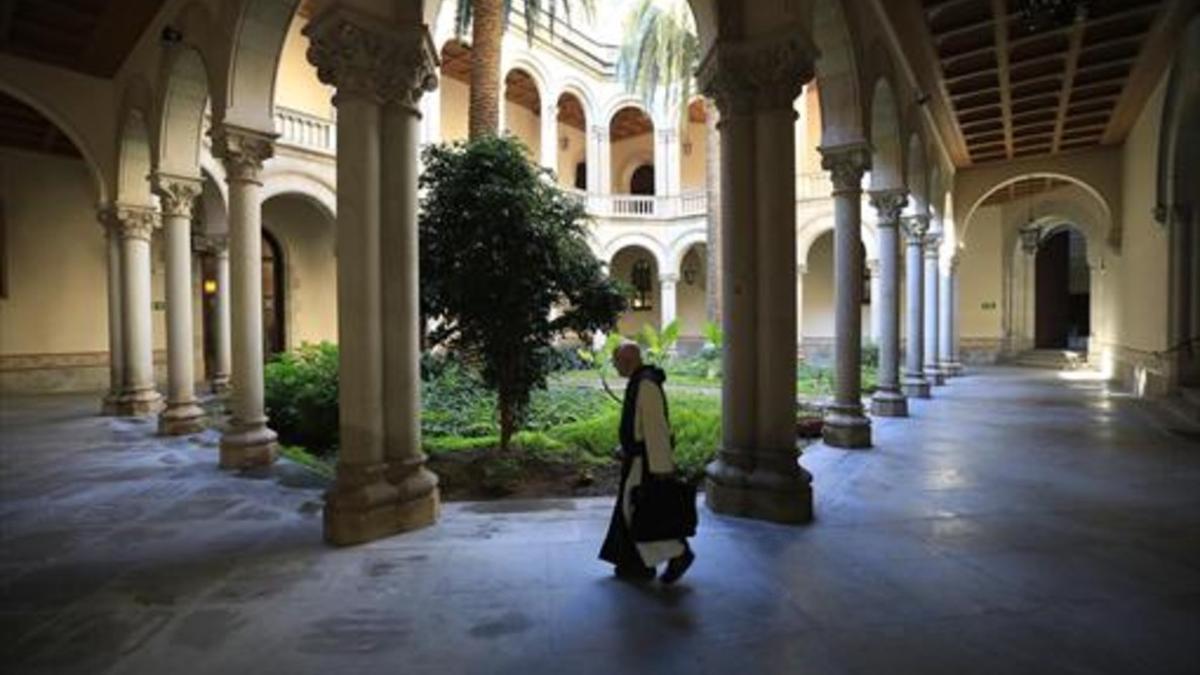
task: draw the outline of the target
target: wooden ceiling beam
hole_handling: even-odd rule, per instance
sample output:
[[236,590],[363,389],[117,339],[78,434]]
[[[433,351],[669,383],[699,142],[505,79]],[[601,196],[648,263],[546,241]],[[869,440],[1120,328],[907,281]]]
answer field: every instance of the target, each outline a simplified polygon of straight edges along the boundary
[[1069,46],[1066,58],[1066,68],[1063,78],[1054,128],[1052,148],[1051,153],[1058,153],[1062,137],[1062,133],[1066,118],[1068,105],[1072,95],[1074,78],[1078,69],[1078,63],[1085,31],[1085,22],[1076,20],[1069,35]]
[[993,24],[999,74],[999,83],[1001,102],[1002,119],[1004,130],[1006,155],[1011,159],[1013,152],[1012,111],[1008,39],[1007,4],[1006,0],[991,0],[992,10],[994,18]]

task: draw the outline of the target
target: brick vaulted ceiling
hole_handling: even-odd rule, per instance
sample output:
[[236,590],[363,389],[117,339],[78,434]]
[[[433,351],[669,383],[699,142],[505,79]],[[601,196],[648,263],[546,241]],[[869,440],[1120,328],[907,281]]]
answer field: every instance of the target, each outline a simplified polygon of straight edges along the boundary
[[[951,156],[959,167],[1048,155],[1122,141],[1163,70],[1191,0],[1066,0],[1057,3],[1027,0],[887,0],[886,10],[918,70],[923,70],[936,118],[948,135]],[[1030,5],[1058,4],[1059,13],[1029,13]]]

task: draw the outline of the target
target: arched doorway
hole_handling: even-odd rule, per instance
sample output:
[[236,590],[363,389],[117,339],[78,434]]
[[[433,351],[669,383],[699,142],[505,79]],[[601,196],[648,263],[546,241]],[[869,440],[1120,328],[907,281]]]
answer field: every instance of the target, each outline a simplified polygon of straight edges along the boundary
[[1086,352],[1090,333],[1090,273],[1088,267],[1085,237],[1073,227],[1064,226],[1053,230],[1043,238],[1037,250],[1035,262],[1035,347],[1042,349],[1063,349]]
[[546,141],[558,143],[558,163],[557,172],[560,184],[583,191],[588,189],[587,177],[588,167],[586,126],[587,122],[585,110],[578,97],[570,92],[565,92],[558,98],[557,113],[557,138]]
[[504,80],[504,113],[502,118],[504,130],[518,138],[525,147],[531,160],[537,160],[541,155],[541,143],[554,140],[541,138],[541,126],[542,104],[537,84],[530,74],[520,69],[514,69],[509,71]]
[[620,283],[627,296],[627,310],[619,317],[617,329],[619,333],[628,337],[636,336],[647,325],[660,326],[659,314],[661,303],[659,283],[659,267],[656,257],[650,250],[638,245],[631,245],[622,248],[613,255],[609,268],[609,275]]
[[645,164],[635,168],[630,179],[629,190],[630,194],[637,195],[652,196],[655,192],[655,174],[653,165]]
[[287,350],[285,316],[285,263],[282,249],[277,239],[264,228],[262,240],[263,346],[264,357],[268,358]]
[[[653,139],[654,127],[651,118],[639,107],[627,106],[620,109],[612,118],[610,124],[612,184],[610,189],[617,194],[629,194],[652,195],[656,194],[654,182],[654,146]],[[636,175],[636,188],[641,191],[634,192]]]

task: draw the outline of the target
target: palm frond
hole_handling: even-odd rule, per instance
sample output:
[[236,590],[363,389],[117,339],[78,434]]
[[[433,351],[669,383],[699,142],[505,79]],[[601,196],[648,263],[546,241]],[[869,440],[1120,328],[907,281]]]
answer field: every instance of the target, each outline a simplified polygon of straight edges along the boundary
[[661,93],[667,103],[680,102],[681,113],[686,115],[686,105],[693,91],[693,75],[699,60],[699,45],[690,9],[685,0],[638,0],[625,19],[617,66],[617,77],[630,93],[635,93],[646,102],[648,107],[653,107]]
[[[589,21],[595,16],[595,0],[522,0],[521,7],[524,18],[527,38],[531,43],[540,26],[542,17],[545,17],[552,37],[558,24],[560,9],[568,26],[573,23],[573,13],[579,9]],[[455,20],[455,35],[460,38],[469,34],[472,11],[472,0],[457,0]],[[511,0],[505,0],[503,7],[504,27],[508,28],[515,3]]]

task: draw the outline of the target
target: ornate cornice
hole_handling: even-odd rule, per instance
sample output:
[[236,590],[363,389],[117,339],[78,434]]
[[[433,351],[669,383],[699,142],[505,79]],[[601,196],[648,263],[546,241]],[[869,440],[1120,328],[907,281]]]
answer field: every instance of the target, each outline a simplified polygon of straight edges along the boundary
[[701,91],[715,100],[722,116],[726,118],[759,110],[791,109],[803,86],[813,78],[819,51],[811,39],[807,30],[800,26],[790,26],[771,35],[746,41],[718,41],[710,50],[698,68],[697,77]]
[[159,196],[161,209],[164,217],[174,217],[191,218],[196,198],[202,193],[202,184],[199,179],[189,178],[157,173],[150,178],[153,192]]
[[214,155],[223,161],[227,174],[227,180],[234,181],[258,182],[263,163],[273,155],[274,139],[277,134],[268,134],[254,130],[224,124],[209,131],[213,140],[212,149]]
[[919,246],[923,245],[924,238],[929,228],[930,222],[929,216],[925,214],[916,214],[902,218],[901,223],[909,245],[914,246]]
[[161,227],[161,220],[159,212],[151,207],[119,204],[102,209],[100,217],[110,235],[115,234],[123,240],[136,239],[149,242],[155,229]]
[[383,27],[380,21],[339,6],[319,15],[303,31],[310,41],[306,56],[315,67],[321,82],[337,87],[334,104],[347,97],[364,98],[382,104],[398,104],[419,116],[418,102],[424,93],[434,91],[438,85],[437,71],[439,63],[437,52],[427,27],[421,24],[411,24]]
[[834,146],[822,146],[818,148],[822,156],[822,168],[830,172],[833,186],[833,195],[844,193],[861,194],[861,185],[863,174],[871,168],[871,149],[868,143],[856,142]]
[[880,190],[868,192],[871,205],[878,212],[878,227],[898,227],[901,213],[908,202],[908,195],[906,190],[898,188],[895,189]]

